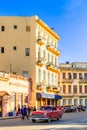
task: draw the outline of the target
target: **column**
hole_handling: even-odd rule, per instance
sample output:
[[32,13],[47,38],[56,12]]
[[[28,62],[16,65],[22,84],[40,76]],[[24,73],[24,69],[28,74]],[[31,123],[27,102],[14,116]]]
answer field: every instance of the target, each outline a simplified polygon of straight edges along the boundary
[[83,106],[85,106],[85,98],[83,98]]
[[79,85],[77,85],[77,94],[79,94]]
[[71,87],[72,90],[71,91],[72,95],[73,93],[73,84]]
[[72,105],[74,105],[74,98],[72,98]]
[[79,97],[77,101],[77,105],[78,107],[80,103],[79,102],[80,98]]
[[15,99],[15,105],[17,109],[18,107],[18,93],[16,93],[15,96],[16,96]]
[[82,93],[85,93],[85,85],[82,85]]
[[68,85],[66,85],[66,93],[68,93]]

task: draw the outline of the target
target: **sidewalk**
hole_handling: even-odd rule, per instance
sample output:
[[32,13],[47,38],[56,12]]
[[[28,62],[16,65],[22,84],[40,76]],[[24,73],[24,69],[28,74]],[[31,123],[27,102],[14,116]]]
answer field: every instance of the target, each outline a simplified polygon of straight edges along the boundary
[[10,119],[19,118],[18,116],[9,116],[5,117],[0,117],[0,120]]

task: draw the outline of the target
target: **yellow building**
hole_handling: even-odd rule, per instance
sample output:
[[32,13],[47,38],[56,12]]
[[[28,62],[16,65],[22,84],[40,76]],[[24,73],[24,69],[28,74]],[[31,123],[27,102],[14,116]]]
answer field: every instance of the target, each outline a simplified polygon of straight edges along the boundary
[[71,104],[77,106],[82,105],[87,106],[87,62],[75,62],[71,63],[67,62],[65,63],[61,63],[60,66],[59,86],[61,86],[61,89],[60,94],[62,95],[62,99],[60,104],[62,105],[66,105]]
[[58,65],[58,56],[60,56],[60,52],[58,48],[59,36],[47,25],[37,16],[27,17],[19,17],[21,16],[15,17],[7,17],[1,16],[0,19],[0,61],[1,59],[0,66],[0,71],[6,72],[9,73],[9,72],[17,75],[21,75],[25,77],[31,77],[33,82],[32,87],[32,97],[31,105],[35,105],[39,107],[40,105],[49,104],[53,104],[57,105],[57,100],[62,97],[58,95],[60,89],[58,86],[58,72],[59,74]]

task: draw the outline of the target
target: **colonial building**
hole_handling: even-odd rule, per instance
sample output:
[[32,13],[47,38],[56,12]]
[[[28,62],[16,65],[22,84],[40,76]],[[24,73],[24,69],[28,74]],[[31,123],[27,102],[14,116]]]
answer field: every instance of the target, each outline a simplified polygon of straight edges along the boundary
[[36,105],[39,109],[40,105],[51,104],[57,105],[58,101],[61,97],[61,96],[57,94],[59,93],[60,89],[58,85],[58,75],[59,71],[58,66],[58,58],[60,55],[60,51],[58,48],[58,43],[60,39],[58,35],[55,33],[53,29],[52,29],[37,16],[27,17],[20,17],[22,16],[14,17],[7,17],[1,16],[0,19],[0,60],[3,62],[0,62],[0,71],[6,72],[9,73],[9,72],[16,75],[21,75],[25,77],[32,78],[33,81],[32,86],[32,99],[31,103],[34,107]]
[[31,90],[29,86],[29,82],[28,78],[25,78],[21,76],[18,76],[11,74],[4,73],[0,72],[0,116],[8,116],[9,111],[10,112],[13,112],[16,107],[16,112],[18,108],[19,105],[21,109],[22,104],[23,105],[28,105],[30,102],[30,97],[32,96],[31,94]]
[[61,63],[60,66],[60,71],[59,82],[59,86],[61,86],[61,89],[60,94],[62,95],[62,99],[60,104],[62,105],[66,105],[70,104],[78,106],[81,105],[87,106],[87,62],[75,62],[71,63],[67,62],[65,63]]

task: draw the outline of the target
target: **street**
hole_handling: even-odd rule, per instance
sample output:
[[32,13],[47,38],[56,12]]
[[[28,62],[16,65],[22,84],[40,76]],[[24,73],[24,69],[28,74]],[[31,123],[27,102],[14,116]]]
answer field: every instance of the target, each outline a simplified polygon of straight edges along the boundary
[[58,121],[53,121],[50,123],[44,122],[32,123],[32,121],[28,119],[27,121],[27,119],[23,120],[19,118],[20,119],[14,119],[0,120],[0,130],[87,130],[87,112],[79,112],[75,113],[65,113],[62,119]]

